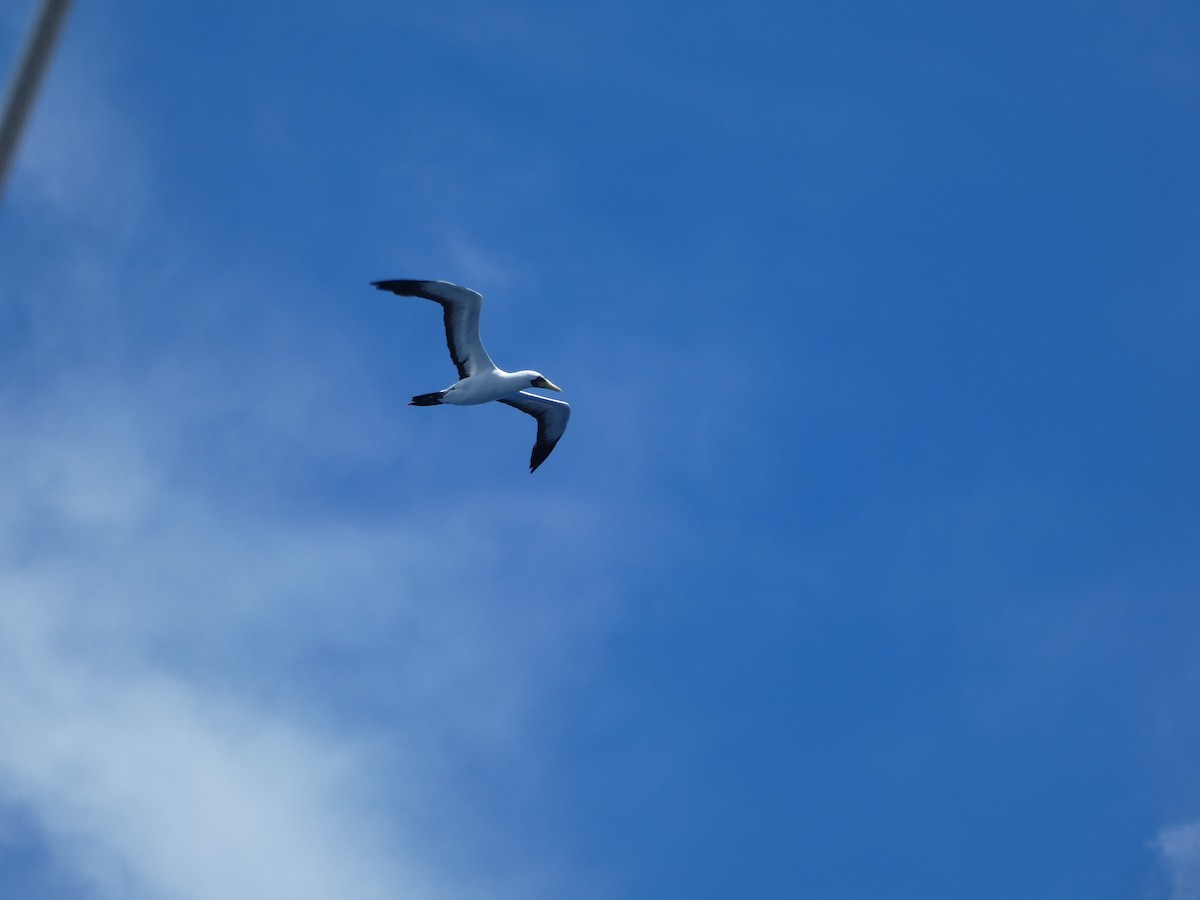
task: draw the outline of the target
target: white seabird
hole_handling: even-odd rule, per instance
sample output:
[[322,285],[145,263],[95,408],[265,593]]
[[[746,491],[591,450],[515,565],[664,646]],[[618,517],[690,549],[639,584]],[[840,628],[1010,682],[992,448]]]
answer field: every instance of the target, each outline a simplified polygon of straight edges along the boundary
[[375,287],[402,296],[415,296],[438,302],[443,308],[447,346],[460,378],[458,382],[441,391],[413,396],[410,406],[472,405],[495,401],[511,406],[534,417],[538,423],[537,437],[530,460],[530,472],[534,472],[549,455],[564,432],[570,415],[569,403],[531,393],[523,388],[533,387],[562,392],[560,388],[532,369],[506,373],[495,365],[483,345],[479,333],[479,320],[483,297],[475,291],[444,281],[408,280],[385,280],[372,282]]

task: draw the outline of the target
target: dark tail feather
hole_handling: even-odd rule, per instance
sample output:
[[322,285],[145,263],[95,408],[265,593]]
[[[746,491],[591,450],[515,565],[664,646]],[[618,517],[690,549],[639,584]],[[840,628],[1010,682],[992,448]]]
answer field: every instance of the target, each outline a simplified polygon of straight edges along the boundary
[[442,397],[446,394],[445,390],[436,392],[419,395],[413,397],[409,405],[418,406],[427,406],[440,405],[442,402]]

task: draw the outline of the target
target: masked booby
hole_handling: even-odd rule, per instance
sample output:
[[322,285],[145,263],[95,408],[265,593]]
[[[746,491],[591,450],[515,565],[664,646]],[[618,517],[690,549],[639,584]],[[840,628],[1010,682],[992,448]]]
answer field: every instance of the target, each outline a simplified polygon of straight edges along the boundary
[[549,455],[564,432],[570,415],[570,406],[565,402],[541,396],[524,389],[532,387],[561,392],[560,388],[532,369],[506,373],[495,365],[484,347],[479,334],[479,320],[483,298],[478,292],[444,281],[394,279],[372,282],[376,288],[402,296],[414,296],[434,301],[442,306],[447,345],[460,379],[445,390],[414,396],[409,405],[430,406],[446,404],[469,405],[498,401],[533,416],[538,422],[537,436],[530,460],[530,472],[534,472]]

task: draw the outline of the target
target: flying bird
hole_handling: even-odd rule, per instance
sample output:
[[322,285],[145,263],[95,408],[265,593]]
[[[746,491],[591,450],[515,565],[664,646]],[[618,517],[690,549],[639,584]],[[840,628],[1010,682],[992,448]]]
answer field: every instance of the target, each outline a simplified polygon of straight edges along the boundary
[[561,392],[560,388],[538,372],[531,370],[508,372],[498,368],[487,353],[479,335],[479,321],[483,297],[475,291],[445,281],[403,280],[372,281],[376,288],[399,295],[421,297],[442,305],[447,345],[460,380],[444,390],[414,396],[409,405],[419,406],[452,405],[472,405],[498,401],[533,416],[538,422],[537,435],[530,461],[530,472],[535,471],[549,455],[565,431],[570,414],[569,403],[534,394],[524,389],[532,387]]

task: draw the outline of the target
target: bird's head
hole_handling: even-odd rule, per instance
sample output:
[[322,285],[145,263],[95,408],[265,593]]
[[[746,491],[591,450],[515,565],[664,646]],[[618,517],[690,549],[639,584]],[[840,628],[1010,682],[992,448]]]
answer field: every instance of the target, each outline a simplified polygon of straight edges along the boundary
[[530,386],[559,392],[563,392],[561,388],[551,382],[539,373],[533,372],[531,376]]

